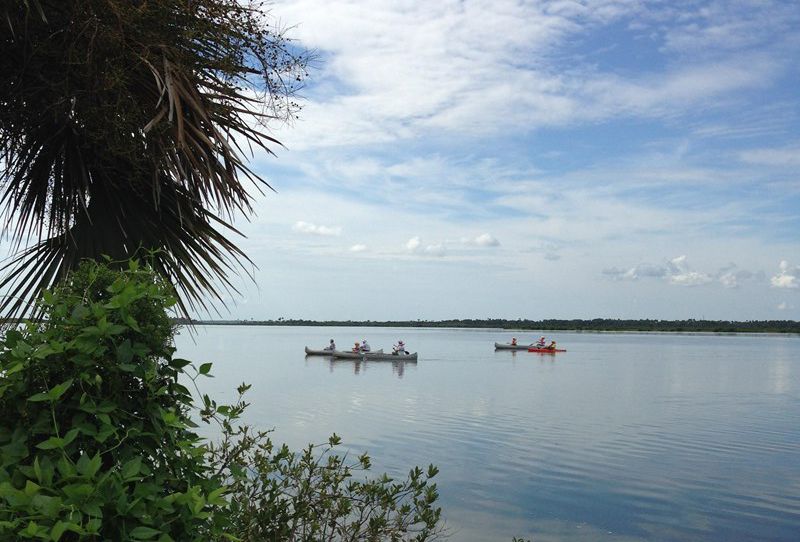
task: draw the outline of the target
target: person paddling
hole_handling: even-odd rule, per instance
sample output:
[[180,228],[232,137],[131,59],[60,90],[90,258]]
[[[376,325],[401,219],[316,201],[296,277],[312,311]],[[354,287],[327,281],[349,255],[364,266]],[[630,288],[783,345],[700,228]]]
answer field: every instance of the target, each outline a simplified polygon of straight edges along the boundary
[[547,346],[546,349],[551,350],[555,350],[556,348],[556,341],[551,341],[550,345]]
[[365,353],[369,353],[371,350],[371,348],[366,339],[363,339],[362,342],[361,347],[361,351]]
[[517,338],[515,337],[513,337],[511,341],[511,346],[517,346]]
[[330,341],[329,345],[324,348],[324,350],[331,351],[335,351],[336,347],[334,340],[335,339],[330,339]]
[[408,354],[408,352],[406,351],[404,342],[400,339],[397,344],[393,348],[393,354],[398,355],[404,354]]
[[361,350],[360,345],[358,341],[357,340],[354,344],[354,347],[352,348],[352,352],[357,353],[359,353]]
[[538,348],[545,348],[545,345],[546,341],[544,336],[542,336],[535,345],[537,349]]

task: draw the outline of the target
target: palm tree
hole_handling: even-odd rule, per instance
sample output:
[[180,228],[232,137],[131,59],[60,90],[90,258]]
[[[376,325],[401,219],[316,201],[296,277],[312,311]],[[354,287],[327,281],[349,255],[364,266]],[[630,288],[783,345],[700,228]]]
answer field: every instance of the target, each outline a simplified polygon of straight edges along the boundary
[[1,0],[0,12],[0,210],[15,253],[3,267],[5,275],[0,284],[9,293],[0,304],[7,316],[22,313],[41,290],[64,278],[84,258],[123,261],[135,256],[148,258],[153,267],[175,284],[184,314],[232,288],[231,274],[245,269],[248,257],[230,240],[233,216],[251,214],[252,190],[271,189],[266,182],[245,164],[243,148],[269,150],[279,143],[265,132],[267,121],[290,118],[298,106],[293,99],[305,76],[309,55],[287,40],[283,32],[272,28],[260,3],[223,0]]

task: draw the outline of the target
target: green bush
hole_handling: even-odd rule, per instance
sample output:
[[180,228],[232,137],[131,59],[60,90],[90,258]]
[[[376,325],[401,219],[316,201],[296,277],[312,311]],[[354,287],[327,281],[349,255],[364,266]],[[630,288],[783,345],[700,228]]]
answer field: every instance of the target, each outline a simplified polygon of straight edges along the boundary
[[[332,453],[337,437],[323,448],[311,446],[298,455],[283,447],[275,450],[267,435],[235,424],[247,405],[240,397],[249,386],[241,385],[237,404],[219,406],[206,395],[198,408],[185,384],[209,373],[211,363],[196,367],[174,356],[173,329],[166,310],[175,303],[171,287],[132,261],[125,271],[113,271],[103,264],[85,262],[67,282],[39,301],[45,318],[8,331],[0,345],[0,539],[122,541],[267,540],[427,540],[440,534],[436,486],[428,481],[437,471],[414,469],[407,480],[397,482],[387,477],[355,479],[355,475],[370,468],[367,455],[351,462]],[[193,420],[220,423],[221,442],[211,446],[196,434]]]
[[215,464],[226,465],[232,482],[229,488],[232,504],[230,514],[237,534],[247,541],[281,540],[314,541],[355,541],[404,540],[423,541],[436,539],[444,533],[440,523],[441,509],[433,506],[438,498],[437,486],[429,481],[439,471],[432,465],[425,471],[417,467],[412,469],[407,479],[398,481],[386,475],[373,479],[356,476],[370,469],[370,458],[365,454],[351,460],[333,453],[334,448],[341,440],[334,434],[326,444],[306,447],[302,453],[293,453],[285,446],[275,448],[266,433],[252,432],[247,426],[232,430],[228,426],[221,444],[211,449]]
[[46,320],[7,332],[0,353],[0,451],[0,534],[6,539],[77,540],[211,540],[222,535],[223,517],[215,513],[227,506],[222,478],[214,475],[204,459],[207,450],[193,430],[189,412],[193,402],[189,391],[177,380],[188,362],[172,358],[172,329],[165,309],[174,303],[171,290],[133,262],[125,272],[115,272],[100,264],[86,263],[56,292],[45,294],[42,303]]

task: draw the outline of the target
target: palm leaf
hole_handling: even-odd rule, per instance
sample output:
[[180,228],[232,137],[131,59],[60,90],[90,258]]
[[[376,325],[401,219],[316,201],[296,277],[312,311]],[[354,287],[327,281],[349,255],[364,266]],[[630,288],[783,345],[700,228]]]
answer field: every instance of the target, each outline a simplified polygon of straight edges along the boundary
[[259,126],[291,113],[292,97],[305,73],[308,55],[291,53],[283,36],[270,29],[261,11],[238,0],[161,0],[157,2],[117,2],[113,0],[9,0],[1,10],[9,28],[0,33],[4,54],[0,56],[0,209],[16,253],[2,268],[0,284],[10,295],[0,302],[0,310],[10,317],[26,309],[37,294],[67,276],[83,259],[109,257],[116,262],[145,253],[155,268],[176,285],[183,313],[209,307],[208,302],[235,291],[231,279],[252,263],[230,238],[241,234],[231,225],[235,217],[252,213],[252,194],[272,187],[248,167],[242,145],[272,153],[270,146],[280,144]]

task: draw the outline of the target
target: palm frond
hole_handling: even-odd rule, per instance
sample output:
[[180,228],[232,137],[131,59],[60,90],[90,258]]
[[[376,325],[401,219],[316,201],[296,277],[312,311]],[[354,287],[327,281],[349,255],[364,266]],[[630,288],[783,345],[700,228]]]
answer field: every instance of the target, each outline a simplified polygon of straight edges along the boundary
[[175,282],[184,312],[207,306],[207,299],[221,299],[232,287],[231,276],[244,272],[252,262],[229,238],[241,234],[231,225],[235,217],[252,213],[252,192],[273,188],[247,165],[243,145],[270,153],[279,142],[264,130],[267,122],[292,115],[292,96],[298,89],[310,56],[290,52],[285,36],[272,30],[259,6],[235,0],[161,0],[157,2],[117,2],[113,0],[8,0],[2,12],[7,24],[0,33],[4,53],[0,58],[0,214],[17,252],[4,267],[0,289],[7,288],[10,296],[0,303],[0,311],[9,316],[23,310],[38,292],[66,276],[84,258],[123,260],[146,251],[157,270]]

